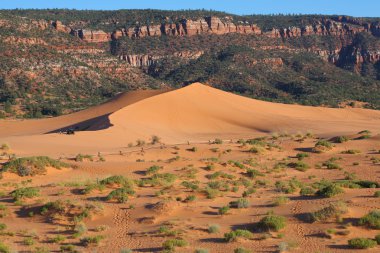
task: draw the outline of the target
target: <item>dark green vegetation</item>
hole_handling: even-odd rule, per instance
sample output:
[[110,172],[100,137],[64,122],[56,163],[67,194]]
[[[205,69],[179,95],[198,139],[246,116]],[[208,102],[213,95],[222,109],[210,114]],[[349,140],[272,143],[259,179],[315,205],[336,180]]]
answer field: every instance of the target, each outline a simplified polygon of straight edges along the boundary
[[52,159],[52,158],[44,156],[38,156],[34,157],[28,157],[11,159],[11,160],[3,165],[2,171],[7,171],[18,174],[20,176],[32,176],[46,173],[46,167],[52,167],[57,169],[66,168],[70,167],[70,165],[60,161]]
[[[358,65],[354,56],[358,51],[364,54],[379,51],[379,38],[369,33],[346,34],[341,36],[329,35],[312,35],[295,38],[270,38],[266,36],[235,34],[220,35],[210,34],[191,36],[169,36],[134,38],[124,37],[113,41],[94,44],[85,42],[65,32],[55,30],[50,26],[42,28],[32,20],[60,20],[64,25],[77,29],[100,29],[108,33],[117,29],[128,28],[136,25],[180,23],[183,18],[195,20],[207,16],[217,16],[223,21],[229,15],[235,24],[242,22],[255,23],[265,32],[273,28],[285,28],[291,26],[315,25],[325,17],[337,21],[337,16],[299,15],[264,15],[238,16],[220,12],[200,10],[190,11],[128,10],[110,11],[37,10],[16,10],[12,11],[1,11],[0,18],[6,21],[0,28],[0,117],[37,117],[54,116],[82,109],[109,99],[119,92],[144,88],[181,87],[194,82],[203,82],[224,90],[263,100],[318,106],[322,105],[336,107],[342,102],[355,107],[357,101],[365,102],[364,106],[380,109],[380,63],[366,60]],[[125,61],[119,60],[119,55],[149,55],[158,59],[140,68],[129,66]],[[326,63],[317,53],[336,51],[340,59],[334,64]],[[178,56],[185,52],[199,53],[200,57]],[[370,23],[380,20],[367,18],[360,21]],[[354,24],[349,18],[343,18],[342,23]]]

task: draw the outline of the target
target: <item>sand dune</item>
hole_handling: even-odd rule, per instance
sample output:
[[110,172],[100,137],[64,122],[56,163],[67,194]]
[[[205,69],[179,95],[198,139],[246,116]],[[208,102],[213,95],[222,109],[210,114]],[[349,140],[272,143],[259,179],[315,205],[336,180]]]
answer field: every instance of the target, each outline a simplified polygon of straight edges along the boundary
[[54,118],[26,120],[0,120],[0,138],[5,137],[23,135],[43,134],[52,131],[69,128],[72,125],[78,124],[83,128],[90,128],[97,124],[100,118],[105,116],[122,108],[137,102],[143,99],[166,92],[161,90],[140,90],[138,91],[134,91],[122,93],[111,100],[98,106],[74,113]]
[[[360,109],[338,109],[273,103],[256,100],[236,95],[196,83],[180,89],[161,94],[157,91],[147,91],[128,94],[123,108],[118,99],[102,106],[54,119],[38,120],[19,122],[6,122],[0,126],[1,136],[13,146],[17,147],[23,153],[33,145],[33,153],[47,152],[52,154],[52,150],[57,149],[63,154],[67,152],[91,152],[120,149],[139,139],[149,140],[152,135],[158,135],[165,143],[177,143],[205,141],[216,138],[226,139],[257,136],[272,132],[282,132],[286,131],[290,133],[311,131],[318,134],[329,136],[336,134],[351,134],[364,129],[368,129],[377,132],[380,128],[380,111]],[[86,128],[99,131],[87,131],[77,132],[75,136],[71,136],[60,134],[51,134],[27,136],[33,134],[39,134],[68,126],[86,120]],[[8,137],[15,135],[24,135],[21,137]],[[41,147],[35,147],[35,143],[39,143]]]

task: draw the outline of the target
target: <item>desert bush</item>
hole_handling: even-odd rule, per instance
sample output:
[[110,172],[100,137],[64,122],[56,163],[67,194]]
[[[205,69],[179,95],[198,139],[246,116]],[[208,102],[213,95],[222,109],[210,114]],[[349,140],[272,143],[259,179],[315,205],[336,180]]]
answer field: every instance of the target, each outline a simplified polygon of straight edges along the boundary
[[244,198],[240,198],[236,201],[233,201],[229,203],[229,207],[231,208],[235,208],[240,209],[247,208],[249,207],[249,203],[248,199]]
[[12,159],[8,162],[5,163],[3,167],[3,171],[7,171],[18,174],[20,176],[33,176],[42,174],[46,173],[46,167],[52,167],[58,169],[67,168],[71,166],[58,160],[55,160],[46,156],[37,156],[35,157],[28,157]]
[[218,210],[218,212],[220,215],[224,215],[228,213],[230,209],[230,207],[228,206],[222,206],[224,207],[220,207]]
[[256,189],[252,187],[250,187],[242,193],[242,197],[248,197],[257,191],[256,190]]
[[380,191],[376,191],[374,194],[374,197],[379,198],[380,198]]
[[216,224],[213,224],[208,227],[208,232],[211,233],[219,233],[220,231],[220,225]]
[[349,149],[341,152],[343,154],[357,154],[362,153],[360,152],[362,151],[353,149]]
[[78,162],[82,162],[86,160],[93,161],[93,156],[88,154],[77,154],[76,158],[75,156],[75,161]]
[[256,146],[251,147],[248,151],[250,153],[256,154],[260,154],[264,152],[264,149],[262,147]]
[[253,234],[249,231],[247,230],[237,229],[237,230],[229,232],[224,234],[224,238],[227,242],[231,242],[235,241],[239,238],[251,239],[253,238]]
[[326,140],[322,140],[318,141],[315,145],[313,149],[314,152],[319,153],[325,152],[331,150],[333,148],[333,144],[330,142]]
[[294,162],[288,163],[288,167],[296,169],[296,170],[304,172],[305,171],[309,168],[309,167],[310,166],[302,161],[296,161],[298,162]]
[[209,250],[207,249],[200,248],[202,249],[196,249],[194,253],[209,253]]
[[309,196],[314,195],[316,191],[311,187],[303,187],[302,189],[301,187],[300,194],[302,196]]
[[319,196],[329,198],[335,196],[344,192],[342,188],[337,185],[337,184],[332,183],[320,189],[316,192],[316,195]]
[[234,248],[234,253],[251,253],[252,251],[251,250],[240,247],[235,249]]
[[336,143],[342,143],[346,142],[350,140],[350,138],[346,136],[338,136],[334,138],[333,137],[333,141]]
[[91,236],[85,237],[80,240],[83,245],[86,246],[92,246],[90,245],[98,246],[100,244],[101,240],[105,239],[103,238],[105,237],[101,235],[97,235],[95,236]]
[[275,215],[269,215],[261,219],[258,225],[261,229],[267,230],[271,230],[278,231],[282,229],[286,226],[286,218],[281,216]]
[[305,153],[297,153],[296,155],[297,159],[301,161],[301,160],[305,160],[304,159],[309,157],[309,154]]
[[157,143],[160,143],[160,137],[159,137],[155,135],[154,134],[151,138],[151,144],[153,144],[153,145]]
[[56,243],[60,243],[65,241],[66,239],[67,238],[61,235],[58,235],[54,237],[51,239],[51,242]]
[[197,181],[192,182],[188,181],[184,181],[180,184],[184,187],[190,190],[195,191],[199,189],[199,182]]
[[377,245],[376,241],[372,240],[373,239],[363,238],[353,238],[348,241],[348,245],[352,248],[357,249],[366,249],[375,247]]
[[152,186],[163,186],[168,187],[172,185],[176,181],[177,177],[176,175],[169,173],[164,173],[160,174],[156,173],[158,174],[154,174],[149,181]]
[[273,203],[274,206],[280,206],[288,203],[291,200],[288,197],[284,196],[280,196],[276,198]]
[[63,252],[73,253],[77,253],[80,252],[76,250],[74,245],[70,244],[66,244],[68,245],[61,245],[60,247],[60,251]]
[[9,246],[6,245],[2,242],[0,242],[0,253],[11,253],[11,248],[10,250]]
[[24,199],[38,197],[40,194],[40,192],[38,188],[28,187],[24,187],[26,188],[20,188],[13,191],[12,191],[10,195],[14,198],[15,201],[23,200]]
[[155,165],[154,165],[150,167],[146,170],[145,174],[147,175],[151,175],[157,173],[158,171],[162,169],[162,167]]
[[361,218],[360,217],[359,224],[365,226],[369,228],[376,229],[380,229],[380,210],[376,210],[369,212],[369,213]]
[[141,147],[145,145],[145,141],[140,139],[139,138],[136,142],[136,146]]
[[197,152],[198,151],[197,147],[193,147],[186,150],[189,150],[187,151],[193,152]]
[[123,188],[118,188],[120,189],[116,189],[110,192],[107,197],[106,196],[107,201],[115,200],[119,202],[120,203],[124,203],[128,201],[128,196],[134,193],[134,192],[129,189]]
[[337,218],[344,214],[348,212],[347,206],[345,203],[341,202],[335,202],[337,203],[332,203],[328,206],[321,209],[310,214],[310,220],[313,222],[322,221],[326,221],[332,218]]
[[247,169],[246,175],[251,178],[256,178],[258,176],[263,176],[265,175],[257,170],[248,168]]
[[103,185],[110,186],[114,186],[116,185],[124,187],[124,188],[128,188],[133,189],[134,185],[134,184],[133,180],[123,177],[125,176],[116,175],[115,176],[111,176],[100,181],[99,183]]
[[0,223],[0,231],[4,231],[7,227],[7,225],[3,223]]
[[176,247],[186,247],[188,244],[188,242],[182,239],[168,239],[170,240],[166,240],[162,245],[162,246],[165,250],[169,250],[171,251],[175,250]]
[[223,140],[218,138],[216,138],[213,142],[213,144],[223,144]]
[[375,236],[375,240],[379,246],[380,244],[380,234],[378,234]]
[[24,245],[30,246],[35,244],[35,240],[33,238],[29,237],[28,237],[24,239],[23,242]]

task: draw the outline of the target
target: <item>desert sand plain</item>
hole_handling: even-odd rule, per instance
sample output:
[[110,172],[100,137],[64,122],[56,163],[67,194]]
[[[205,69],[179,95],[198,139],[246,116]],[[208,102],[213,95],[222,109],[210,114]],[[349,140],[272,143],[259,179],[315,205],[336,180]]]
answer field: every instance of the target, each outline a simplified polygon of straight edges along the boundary
[[[380,111],[352,108],[340,109],[271,103],[247,98],[222,91],[197,83],[177,90],[163,91],[137,91],[120,95],[108,103],[76,113],[55,118],[35,120],[0,120],[0,162],[2,166],[2,178],[0,182],[1,243],[16,252],[259,252],[355,252],[348,240],[359,237],[373,239],[380,233],[380,220],[374,226],[361,217],[380,209],[379,187],[380,169]],[[362,252],[379,252],[380,246],[374,246]],[[69,129],[77,129],[74,134],[64,134]],[[37,159],[41,156],[49,156],[42,162]]]

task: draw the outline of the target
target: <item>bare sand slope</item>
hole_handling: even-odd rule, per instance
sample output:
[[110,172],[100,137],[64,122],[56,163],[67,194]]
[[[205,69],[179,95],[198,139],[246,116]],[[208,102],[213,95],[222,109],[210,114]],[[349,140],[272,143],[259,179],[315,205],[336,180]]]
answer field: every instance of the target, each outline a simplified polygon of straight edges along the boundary
[[160,136],[169,141],[182,141],[202,137],[221,137],[232,136],[236,134],[265,133],[277,131],[312,131],[326,135],[345,132],[351,132],[365,129],[380,130],[380,111],[357,109],[340,109],[312,107],[265,102],[235,95],[197,83],[187,87],[144,100],[124,108],[110,115],[109,119],[113,127],[103,131],[120,136],[138,136],[147,138],[154,134]]
[[4,137],[24,135],[43,134],[52,131],[69,127],[69,126],[81,123],[81,127],[92,129],[91,127],[95,125],[99,128],[105,124],[105,120],[102,120],[103,125],[98,125],[99,118],[107,115],[127,106],[137,102],[143,99],[163,93],[166,91],[158,90],[140,90],[138,91],[134,91],[122,93],[111,100],[98,106],[74,113],[54,118],[29,120],[0,120],[0,138]]
[[[101,126],[99,131],[84,131],[72,136],[57,134],[26,136],[16,138],[5,138],[11,145],[18,148],[21,153],[41,153],[46,152],[52,155],[55,149],[61,154],[118,150],[139,139],[149,141],[152,135],[157,135],[166,143],[177,143],[205,141],[217,138],[227,139],[252,137],[272,132],[287,132],[291,133],[311,131],[317,134],[328,136],[346,134],[351,134],[364,129],[368,129],[378,133],[380,129],[380,111],[360,109],[339,109],[290,105],[260,101],[236,95],[196,83],[180,89],[144,99],[123,108],[96,122],[92,129]],[[109,128],[103,130],[105,124],[112,124]]]

